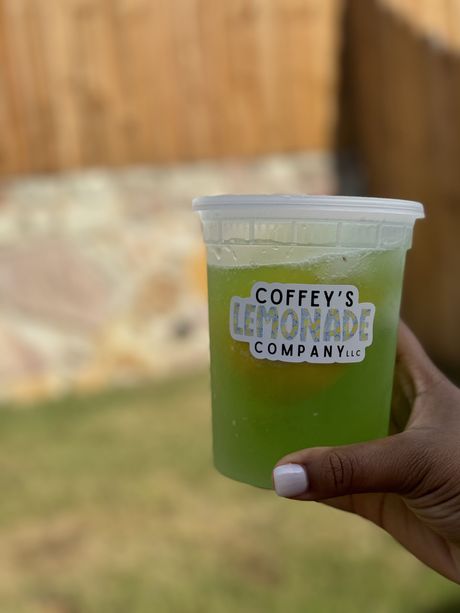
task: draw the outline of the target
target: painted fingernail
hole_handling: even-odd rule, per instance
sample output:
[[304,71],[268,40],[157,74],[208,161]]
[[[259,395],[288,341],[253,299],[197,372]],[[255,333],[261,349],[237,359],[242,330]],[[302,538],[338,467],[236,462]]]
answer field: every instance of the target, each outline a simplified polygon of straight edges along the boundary
[[299,495],[306,492],[308,488],[308,479],[306,471],[304,467],[298,464],[291,463],[276,467],[273,471],[273,478],[276,495],[284,497],[290,497]]

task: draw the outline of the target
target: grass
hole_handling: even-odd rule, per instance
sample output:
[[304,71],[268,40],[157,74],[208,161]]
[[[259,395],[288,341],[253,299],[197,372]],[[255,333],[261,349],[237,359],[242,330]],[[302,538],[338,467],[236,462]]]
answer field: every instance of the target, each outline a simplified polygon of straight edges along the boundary
[[233,482],[215,473],[211,466],[208,380],[202,376],[131,391],[114,392],[88,399],[73,398],[28,410],[6,408],[0,412],[0,612],[10,613],[162,613],[299,612],[446,613],[460,610],[458,588],[423,566],[378,529],[362,520],[319,505],[280,500],[272,493]]

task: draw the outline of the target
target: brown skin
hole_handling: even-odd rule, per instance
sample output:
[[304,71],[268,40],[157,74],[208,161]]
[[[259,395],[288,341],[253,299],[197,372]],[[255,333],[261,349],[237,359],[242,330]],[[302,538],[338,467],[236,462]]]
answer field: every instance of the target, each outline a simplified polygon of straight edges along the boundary
[[420,560],[447,578],[460,584],[460,389],[454,385],[434,366],[413,334],[405,325],[400,324],[392,415],[392,428],[397,434],[371,442],[332,448],[327,447],[306,449],[285,456],[276,464],[296,463],[305,467],[309,480],[309,491],[293,499],[309,501],[320,501],[333,507],[360,515],[384,529]]

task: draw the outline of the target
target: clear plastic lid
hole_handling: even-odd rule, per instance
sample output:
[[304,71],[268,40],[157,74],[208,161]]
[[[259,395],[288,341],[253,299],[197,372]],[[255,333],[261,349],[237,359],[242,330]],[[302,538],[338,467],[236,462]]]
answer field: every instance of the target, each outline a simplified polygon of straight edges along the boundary
[[214,216],[221,218],[248,218],[267,219],[300,218],[331,219],[365,221],[399,221],[403,223],[414,223],[416,219],[425,217],[422,203],[407,200],[367,197],[325,196],[272,194],[268,195],[225,194],[220,195],[196,197],[193,201],[193,210],[199,212],[203,217]]

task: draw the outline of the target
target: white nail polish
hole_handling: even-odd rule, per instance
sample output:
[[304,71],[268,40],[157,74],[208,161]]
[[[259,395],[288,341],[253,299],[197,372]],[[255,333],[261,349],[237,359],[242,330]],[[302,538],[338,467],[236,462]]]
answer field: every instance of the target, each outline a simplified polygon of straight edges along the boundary
[[273,472],[273,478],[275,490],[278,496],[289,497],[300,495],[308,490],[308,479],[306,471],[304,467],[298,464],[291,463],[276,467]]

